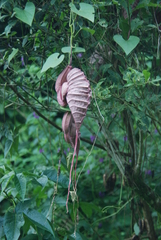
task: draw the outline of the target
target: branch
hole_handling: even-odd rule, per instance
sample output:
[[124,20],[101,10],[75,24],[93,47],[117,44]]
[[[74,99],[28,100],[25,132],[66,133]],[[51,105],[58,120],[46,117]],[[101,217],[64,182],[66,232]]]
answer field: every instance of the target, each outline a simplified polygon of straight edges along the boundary
[[141,168],[142,160],[143,145],[143,134],[142,130],[139,130],[139,152],[136,168],[136,172],[138,175],[139,176]]
[[154,227],[153,221],[149,207],[145,201],[143,201],[143,210],[144,218],[146,221],[146,226],[149,238],[152,240],[157,239]]
[[[17,90],[13,85],[9,85],[9,86],[12,90],[21,100],[27,104],[27,106],[29,106],[41,117],[46,121],[59,130],[62,131],[62,129],[57,125],[53,122],[51,121],[42,114],[34,107],[33,107],[31,103],[26,100],[20,93],[19,94]],[[5,82],[6,82],[6,79],[0,74],[1,79]]]
[[124,110],[123,113],[123,115],[124,123],[126,127],[126,131],[128,135],[128,141],[129,145],[132,158],[132,166],[134,167],[137,161],[137,154],[136,141],[134,132],[133,125],[130,113],[128,110]]

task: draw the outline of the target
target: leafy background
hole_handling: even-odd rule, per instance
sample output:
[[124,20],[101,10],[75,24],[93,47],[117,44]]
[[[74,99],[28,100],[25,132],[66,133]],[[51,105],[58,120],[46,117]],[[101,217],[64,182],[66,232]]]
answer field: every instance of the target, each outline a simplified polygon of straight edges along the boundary
[[[161,133],[160,122],[161,95],[160,90],[160,38],[161,8],[160,1],[136,1],[132,0],[124,1],[101,1],[91,0],[82,2],[78,1],[18,1],[0,0],[0,7],[0,100],[0,182],[1,186],[0,205],[0,239],[65,239],[161,239],[161,195],[160,176],[161,172],[160,163],[160,137]],[[69,179],[70,166],[73,150],[64,140],[61,130],[61,122],[63,114],[69,110],[59,106],[57,102],[54,87],[56,79],[69,62],[71,49],[71,35],[73,48],[72,65],[81,69],[85,73],[91,84],[92,92],[92,97],[90,106],[81,128],[81,142],[77,170],[77,193],[73,192],[72,185],[69,203],[69,214],[66,213],[66,203]],[[70,25],[70,15],[73,21]]]

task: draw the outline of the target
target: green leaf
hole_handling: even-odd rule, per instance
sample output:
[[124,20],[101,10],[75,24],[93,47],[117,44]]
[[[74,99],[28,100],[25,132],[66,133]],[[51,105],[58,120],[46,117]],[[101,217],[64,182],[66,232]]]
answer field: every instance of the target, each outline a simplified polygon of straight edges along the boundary
[[66,206],[66,198],[56,196],[55,199],[55,203],[59,205],[60,206]]
[[153,82],[153,83],[161,81],[161,78],[157,76],[157,78],[151,81]]
[[0,174],[1,172],[4,176],[4,174],[6,170],[4,165],[1,165],[0,168]]
[[12,131],[8,128],[6,128],[4,133],[6,138],[9,140],[13,141],[13,135]]
[[0,128],[0,139],[4,136],[5,132],[4,134],[4,129],[2,128]]
[[[76,47],[72,49],[72,52],[75,53],[85,52],[85,49],[80,47]],[[70,53],[71,51],[71,47],[69,46],[65,47],[64,47],[60,50],[64,53]]]
[[26,190],[26,180],[25,176],[21,173],[17,174],[15,176],[15,183],[16,189],[20,195],[20,196],[23,201],[25,196]]
[[76,53],[85,52],[85,49],[80,47],[75,47],[74,49],[73,47],[73,52]]
[[150,72],[146,70],[143,70],[142,74],[143,72],[145,79],[145,81],[148,81],[150,77]]
[[127,19],[124,19],[124,17],[122,17],[119,22],[119,26],[122,31],[121,32],[122,36],[124,40],[128,40],[128,36],[130,28],[128,17]]
[[[139,19],[140,18],[136,18],[132,20],[131,23],[131,31],[133,32],[140,27],[141,27],[142,24],[143,26],[144,21]],[[157,27],[154,25],[153,25],[153,26]]]
[[56,0],[51,0],[51,5],[53,5],[54,4]]
[[4,230],[3,225],[4,217],[1,217],[0,215],[0,239],[4,239],[2,238],[4,235]]
[[5,214],[4,223],[4,231],[6,236],[8,240],[12,239],[13,240],[18,240],[20,235],[20,228],[24,225],[24,221],[23,214],[17,214],[13,212],[9,212],[9,211]]
[[150,3],[150,0],[145,0],[147,1],[144,0],[142,1],[136,6],[135,10],[142,8],[151,7],[161,8],[161,5],[159,4],[154,3]]
[[134,225],[134,231],[136,235],[139,235],[140,231],[140,229],[138,225],[137,224],[136,222]]
[[85,49],[80,47],[76,47],[75,49],[74,47],[74,53],[85,52]]
[[81,202],[80,206],[82,210],[86,215],[89,219],[90,218],[92,214],[92,208],[90,207],[90,203],[84,203],[86,202],[82,203]]
[[108,22],[104,19],[100,19],[98,23],[100,26],[106,28],[108,26]]
[[4,32],[8,38],[8,35],[11,31],[12,27],[17,23],[17,20],[13,20],[9,21],[9,22],[7,26],[6,25]]
[[38,227],[45,230],[46,231],[50,232],[55,238],[55,236],[53,230],[51,227],[49,222],[47,218],[36,210],[27,210],[25,211],[24,212],[25,216],[34,224]]
[[153,24],[148,24],[147,27],[157,29],[157,26]]
[[84,27],[81,29],[92,34],[92,36],[95,32],[95,30],[88,28]]
[[127,14],[127,18],[131,18],[132,12],[131,3],[135,1],[131,0],[133,1],[128,1],[128,5],[126,0],[119,0],[119,4],[125,9]]
[[28,36],[25,36],[22,42],[22,47],[24,47],[28,40]]
[[112,64],[108,63],[110,64],[107,63],[106,64],[102,64],[99,68],[99,71],[103,71],[102,72],[104,75],[108,70],[108,69],[112,67]]
[[71,235],[69,236],[73,239],[80,240],[87,240],[87,238],[85,236],[78,232],[74,233]]
[[31,2],[27,2],[24,10],[18,9],[20,8],[15,8],[13,9],[16,14],[15,16],[20,20],[25,23],[29,25],[30,26],[32,25],[33,17],[34,19],[35,9],[35,5]]
[[39,178],[35,180],[42,186],[45,187],[48,181],[48,180],[47,176],[44,175]]
[[[55,170],[46,170],[42,173],[48,177],[48,179],[49,179],[54,182],[57,182],[57,171]],[[69,179],[64,175],[62,175],[61,172],[58,178],[58,185],[59,183],[62,187],[66,188],[68,187]]]
[[70,3],[69,5],[71,9],[71,11],[78,15],[87,19],[91,21],[92,22],[94,22],[94,13],[95,15],[94,7],[92,5],[85,3],[80,3],[80,9],[78,10],[73,3]]
[[27,208],[31,207],[32,203],[33,205],[34,203],[33,199],[28,199],[30,200],[24,200],[26,201],[22,202],[21,201],[17,203],[15,210],[16,213],[23,213]]
[[49,68],[53,68],[57,66],[63,61],[64,57],[64,55],[61,55],[58,59],[59,53],[55,53],[51,55],[47,58],[47,59],[43,66],[42,71],[41,69],[41,73],[44,72],[46,72]]
[[0,9],[3,8],[1,9],[5,8],[5,4],[7,3],[7,0],[6,1],[4,0],[0,2]]
[[35,234],[30,234],[26,235],[23,239],[22,237],[22,240],[38,240],[38,236]]
[[12,53],[9,55],[8,60],[8,65],[13,58],[14,58],[18,51],[18,49],[13,48]]
[[97,206],[92,203],[84,202],[80,202],[80,206],[85,215],[89,218],[93,215],[92,214],[93,210],[98,211],[98,210]]
[[19,131],[22,126],[21,125],[15,128],[13,133],[14,135],[14,139],[11,150],[12,152],[15,151],[18,153],[19,138]]
[[0,187],[2,187],[1,191],[3,192],[12,178],[13,178],[14,174],[14,172],[12,171],[2,177],[0,180],[0,184],[2,181],[2,186]]
[[18,153],[19,137],[18,134],[16,138],[15,136],[11,149],[11,152],[13,155],[14,151]]
[[115,35],[113,38],[116,43],[123,49],[126,54],[127,55],[132,52],[132,51],[138,44],[140,40],[138,37],[134,36],[130,36],[128,40],[124,40],[121,35]]
[[5,143],[4,156],[5,159],[7,155],[10,150],[11,146],[12,146],[13,142],[12,140],[7,139]]

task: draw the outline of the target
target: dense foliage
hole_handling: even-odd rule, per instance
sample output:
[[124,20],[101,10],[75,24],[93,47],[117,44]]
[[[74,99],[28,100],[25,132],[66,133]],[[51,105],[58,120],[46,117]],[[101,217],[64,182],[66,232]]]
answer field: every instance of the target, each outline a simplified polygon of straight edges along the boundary
[[[161,28],[161,2],[153,0],[126,0],[114,1],[106,0],[100,1],[94,0],[76,1],[56,0],[46,1],[0,0],[0,7],[0,141],[0,182],[1,186],[0,201],[0,239],[16,240],[57,239],[114,239],[161,239],[161,184],[160,180],[161,168],[160,158],[161,150],[161,90],[160,86],[161,76],[160,38]],[[64,113],[69,111],[68,107],[64,108],[58,104],[55,89],[55,83],[58,76],[72,60],[72,67],[80,68],[85,74],[90,82],[92,93],[91,103],[81,129],[80,147],[77,168],[73,170],[68,207],[70,212],[66,214],[66,205],[68,190],[70,166],[74,149],[65,142],[61,124]],[[76,172],[77,190],[74,189]]]

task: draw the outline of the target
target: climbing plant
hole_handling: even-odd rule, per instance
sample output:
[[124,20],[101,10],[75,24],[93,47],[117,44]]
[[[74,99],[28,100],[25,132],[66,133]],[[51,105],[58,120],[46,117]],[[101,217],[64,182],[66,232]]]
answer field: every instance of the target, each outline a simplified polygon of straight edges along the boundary
[[125,0],[117,1],[104,0],[74,1],[57,0],[45,1],[38,1],[0,0],[0,7],[0,117],[0,182],[1,186],[0,201],[0,238],[17,240],[40,239],[161,239],[161,201],[160,180],[161,166],[160,162],[161,108],[161,100],[160,83],[161,79],[160,60],[160,40],[161,6],[160,1]]

